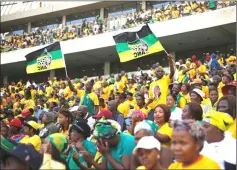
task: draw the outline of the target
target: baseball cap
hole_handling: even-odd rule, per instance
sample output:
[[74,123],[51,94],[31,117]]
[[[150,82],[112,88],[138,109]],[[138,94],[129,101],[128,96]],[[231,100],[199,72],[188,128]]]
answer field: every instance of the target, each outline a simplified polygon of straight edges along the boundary
[[231,87],[236,87],[236,80],[233,81],[226,85],[222,87],[222,93],[223,95],[227,95],[228,89]]
[[111,119],[112,117],[112,112],[108,110],[103,110],[101,111],[96,115],[92,118],[98,119],[104,117],[107,119]]
[[191,91],[194,92],[197,94],[203,99],[205,95],[203,91],[202,93],[202,90],[196,88]]
[[39,124],[34,121],[27,121],[29,122],[25,122],[22,124],[30,126],[36,130],[39,128],[38,125]]
[[26,109],[21,112],[23,113],[21,113],[23,118],[26,118],[29,114],[30,116],[30,110]]
[[22,127],[22,123],[21,122],[18,118],[15,118],[13,119],[6,125],[18,127],[21,128]]
[[140,149],[153,149],[155,148],[160,151],[161,147],[161,145],[159,141],[152,136],[145,136],[141,138],[138,143],[133,152],[135,154],[137,154],[137,150]]
[[17,146],[16,146],[9,154],[26,163],[30,168],[34,169],[38,169],[40,168],[43,161],[43,158],[39,152],[34,149],[33,145],[29,145],[21,144]]

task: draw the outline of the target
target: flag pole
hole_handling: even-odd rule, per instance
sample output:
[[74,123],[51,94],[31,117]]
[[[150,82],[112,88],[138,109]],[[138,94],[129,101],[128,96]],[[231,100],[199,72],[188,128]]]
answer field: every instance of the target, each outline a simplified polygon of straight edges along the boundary
[[[66,78],[68,77],[67,69],[66,65],[65,58],[63,51],[62,50],[62,54],[64,61],[65,70]],[[59,40],[60,46],[61,48],[61,44]]]

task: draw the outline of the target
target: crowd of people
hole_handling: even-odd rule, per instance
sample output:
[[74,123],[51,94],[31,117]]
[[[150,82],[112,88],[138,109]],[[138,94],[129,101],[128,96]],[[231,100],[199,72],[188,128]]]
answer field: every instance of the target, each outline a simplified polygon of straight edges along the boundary
[[34,31],[30,33],[24,32],[23,34],[15,35],[8,35],[1,32],[1,52],[6,52],[14,50],[47,44],[52,43],[56,41],[62,41],[94,35],[105,32],[110,31],[129,28],[134,27],[141,24],[148,23],[160,22],[190,15],[201,13],[234,5],[236,5],[236,1],[206,1],[198,2],[194,1],[192,2],[181,2],[177,4],[171,3],[167,6],[159,9],[155,8],[155,9],[145,11],[141,10],[140,12],[130,13],[122,16],[110,17],[103,20],[98,16],[96,17],[94,21],[89,22],[84,19],[82,24],[69,25],[62,27],[53,27],[49,29],[38,28]]
[[149,74],[141,72],[137,75],[133,74],[129,79],[124,71],[115,77],[113,73],[107,78],[100,76],[95,80],[85,77],[71,81],[69,77],[64,80],[55,78],[39,85],[29,81],[25,83],[21,81],[12,83],[1,88],[0,112],[1,118],[1,169],[60,169],[64,170],[83,169],[141,169],[145,170],[164,169],[220,169],[231,170],[236,168],[236,57],[232,51],[226,60],[212,52],[211,56],[207,52],[205,61],[201,61],[195,56],[174,62],[172,55],[167,56],[169,63],[169,73],[165,73],[163,67],[158,63],[154,63]]

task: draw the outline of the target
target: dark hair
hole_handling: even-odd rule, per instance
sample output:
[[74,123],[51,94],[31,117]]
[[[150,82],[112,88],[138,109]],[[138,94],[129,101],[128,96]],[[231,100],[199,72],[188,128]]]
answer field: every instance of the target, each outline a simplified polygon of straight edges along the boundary
[[175,103],[177,99],[176,95],[172,94],[167,95],[170,96],[174,99]]
[[217,105],[216,109],[217,107],[217,111],[219,106],[220,101],[225,100],[227,100],[228,104],[228,111],[227,113],[235,119],[236,117],[236,97],[232,95],[226,95],[228,96],[224,96],[218,101]]
[[155,109],[158,107],[162,108],[162,109],[164,112],[165,122],[168,122],[170,118],[171,114],[170,108],[166,105],[164,104],[161,104],[157,105]]
[[29,110],[32,116],[34,114],[34,110],[35,109],[31,108]]
[[189,102],[191,103],[187,103],[186,106],[189,106],[188,111],[190,115],[191,113],[191,117],[196,120],[200,120],[201,122],[202,118],[203,112],[201,105],[200,107],[200,104],[193,102]]
[[209,89],[209,94],[211,91],[215,91],[218,92],[217,88],[213,86],[210,86]]
[[35,129],[31,126],[27,124],[24,124],[25,127],[26,125],[29,129],[33,129],[33,133],[37,135],[39,135],[39,129],[35,130],[37,129]]
[[70,123],[72,119],[72,115],[70,111],[68,109],[64,108],[60,108],[58,112],[58,113],[63,115],[69,119],[69,123]]
[[130,92],[126,92],[128,93],[126,95],[132,96],[134,95]]
[[139,97],[141,97],[144,102],[145,99],[144,95],[140,94],[142,93],[136,93],[136,98]]
[[66,170],[69,170],[68,164],[67,164],[66,160],[61,157],[60,154],[59,150],[53,145],[52,146],[52,159],[61,163],[65,165],[66,166]]
[[51,102],[54,106],[55,108],[57,105],[57,103],[55,102]]
[[119,96],[119,98],[125,100],[126,99],[126,95],[124,93],[120,93],[118,92],[117,91],[116,96]]
[[191,89],[190,85],[187,83],[182,83],[182,85],[185,85],[188,91],[188,93]]

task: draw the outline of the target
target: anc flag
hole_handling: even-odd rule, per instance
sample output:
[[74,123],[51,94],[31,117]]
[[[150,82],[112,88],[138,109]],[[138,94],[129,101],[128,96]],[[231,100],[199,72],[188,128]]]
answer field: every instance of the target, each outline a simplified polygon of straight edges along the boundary
[[26,70],[27,74],[39,72],[41,72],[54,69],[61,68],[65,67],[64,57],[63,56],[59,42],[56,42],[52,44],[43,48],[28,54],[25,57],[27,61],[27,65]]
[[116,49],[118,54],[120,58],[120,62],[124,62],[146,56],[150,54],[158,52],[164,50],[163,46],[162,45],[158,39],[153,33],[150,29],[148,25],[144,25],[138,32],[125,32],[117,35],[113,37],[116,44]]

